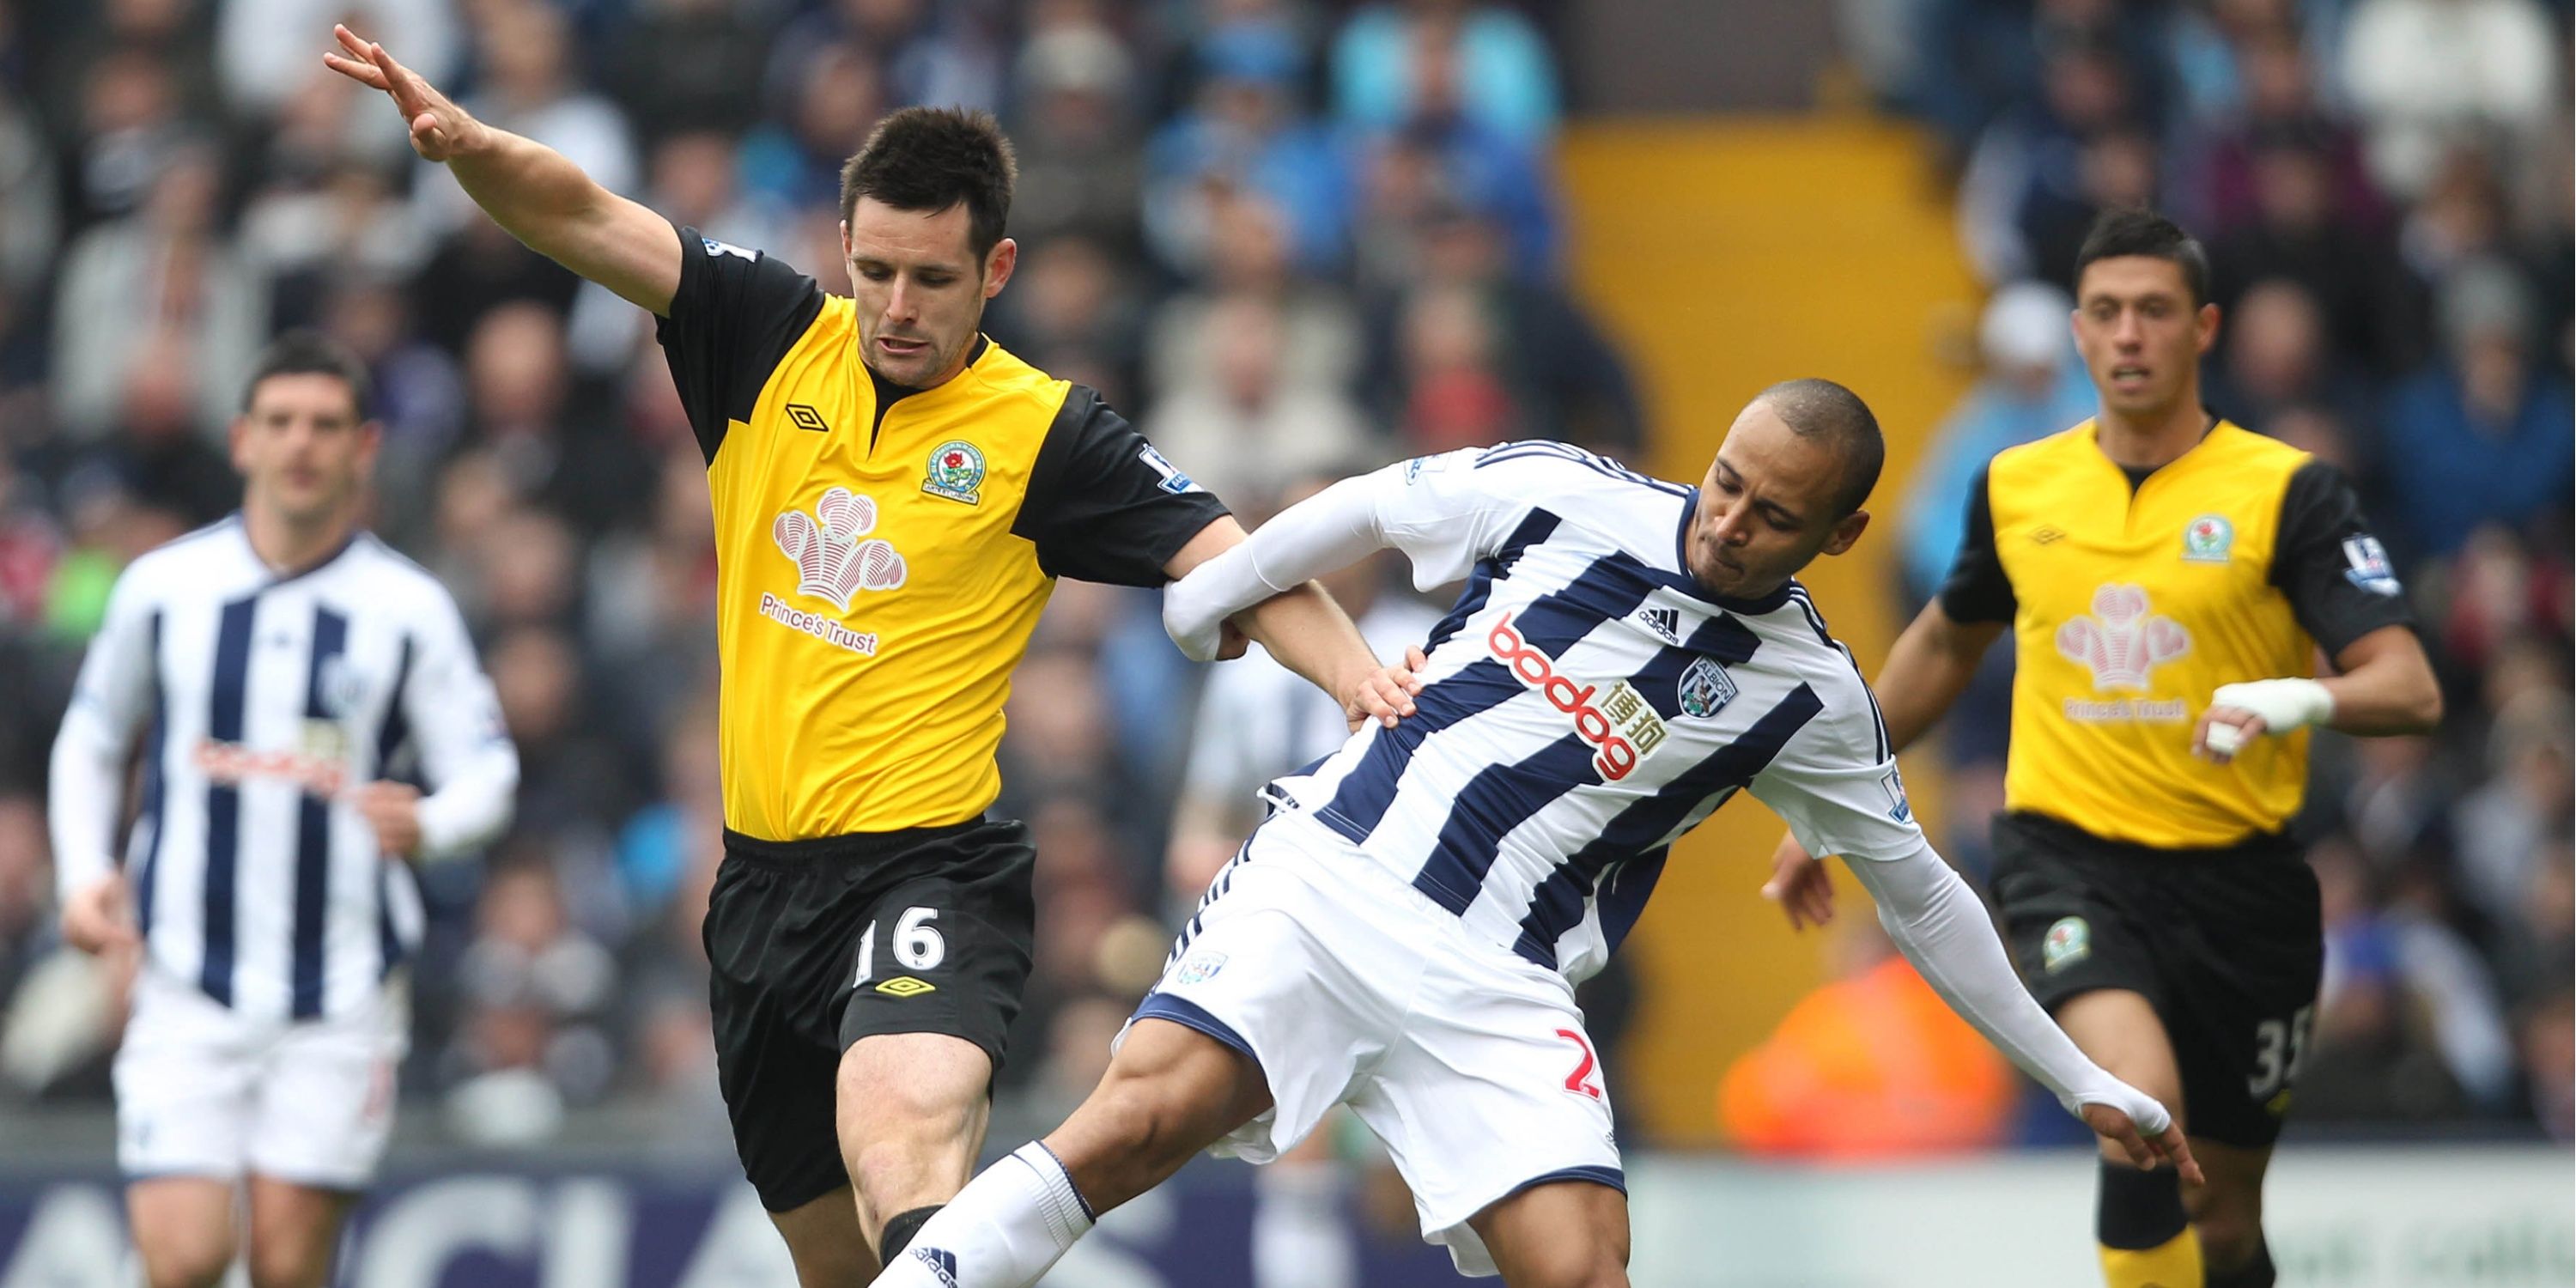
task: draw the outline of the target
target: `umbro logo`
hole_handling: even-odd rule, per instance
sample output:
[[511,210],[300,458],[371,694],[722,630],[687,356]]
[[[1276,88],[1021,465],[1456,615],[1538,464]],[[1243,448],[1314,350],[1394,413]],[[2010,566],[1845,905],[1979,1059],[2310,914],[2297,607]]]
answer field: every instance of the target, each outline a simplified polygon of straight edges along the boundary
[[1679,616],[1677,609],[1666,607],[1649,607],[1640,609],[1633,618],[1668,643],[1678,645],[1680,641],[1678,632]]
[[946,1288],[958,1288],[956,1254],[944,1249],[923,1247],[913,1249],[911,1255],[926,1265]]
[[784,409],[790,421],[800,429],[821,433],[829,433],[829,426],[817,410],[807,404],[791,402],[787,404]]
[[2043,526],[2030,533],[2030,541],[2043,546],[2053,543],[2066,535],[2063,531],[2052,526]]
[[936,991],[936,986],[912,976],[893,977],[875,986],[876,992],[897,998],[906,998]]

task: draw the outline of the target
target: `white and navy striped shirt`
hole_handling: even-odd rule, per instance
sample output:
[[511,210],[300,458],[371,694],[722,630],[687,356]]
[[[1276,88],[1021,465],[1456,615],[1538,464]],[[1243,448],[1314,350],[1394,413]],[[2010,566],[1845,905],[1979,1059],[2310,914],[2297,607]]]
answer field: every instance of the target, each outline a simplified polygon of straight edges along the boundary
[[300,1020],[343,1014],[365,1002],[421,935],[423,908],[408,866],[384,853],[352,797],[412,751],[432,793],[420,802],[423,855],[449,854],[487,840],[507,823],[519,766],[454,600],[427,572],[363,532],[314,568],[280,576],[258,558],[237,515],[143,555],[119,576],[54,747],[50,815],[61,890],[66,895],[109,873],[125,761],[138,734],[144,739],[141,801],[123,861],[150,965],[249,1017]]
[[1272,784],[1275,799],[1322,822],[1464,920],[1478,935],[1578,981],[1597,971],[1637,919],[1674,841],[1745,788],[1782,815],[1809,850],[1857,859],[1907,857],[1923,845],[1869,687],[1794,580],[1757,601],[1710,594],[1689,575],[1682,548],[1697,489],[1651,479],[1568,445],[1531,441],[1415,459],[1371,478],[1378,528],[1411,558],[1422,587],[1466,579],[1468,588],[1433,636],[1416,714],[1390,729],[1371,724],[1318,764]]

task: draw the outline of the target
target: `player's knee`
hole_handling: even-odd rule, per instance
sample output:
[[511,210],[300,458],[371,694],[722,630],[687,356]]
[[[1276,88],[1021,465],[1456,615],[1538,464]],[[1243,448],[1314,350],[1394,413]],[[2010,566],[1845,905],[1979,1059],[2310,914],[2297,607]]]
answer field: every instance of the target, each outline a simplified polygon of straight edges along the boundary
[[1628,1288],[1625,1251],[1601,1242],[1587,1248],[1571,1249],[1566,1256],[1548,1259],[1525,1274],[1507,1282],[1507,1288]]
[[228,1236],[205,1234],[174,1234],[165,1230],[158,1236],[142,1242],[139,1248],[148,1288],[213,1288],[223,1280],[233,1256],[233,1246]]
[[261,1242],[254,1239],[247,1258],[251,1288],[320,1288],[326,1277],[329,1249],[306,1246],[287,1246],[278,1241]]
[[2262,1254],[2264,1242],[2257,1205],[2243,1202],[2212,1201],[2204,1205],[2193,1222],[2202,1250],[2204,1263],[2213,1268],[2233,1268],[2247,1264]]

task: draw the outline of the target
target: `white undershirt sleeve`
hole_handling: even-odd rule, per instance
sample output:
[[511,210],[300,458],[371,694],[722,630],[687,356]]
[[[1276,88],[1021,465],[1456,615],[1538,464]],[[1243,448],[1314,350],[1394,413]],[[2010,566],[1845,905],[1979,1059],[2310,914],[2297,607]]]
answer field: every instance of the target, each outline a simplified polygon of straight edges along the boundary
[[120,578],[110,597],[101,629],[91,642],[50,755],[48,814],[58,897],[63,898],[115,872],[114,835],[123,796],[126,763],[136,732],[148,710],[156,678],[150,610],[131,575]]
[[1926,842],[1905,858],[1848,860],[1848,867],[1877,903],[1881,923],[1900,950],[1944,1001],[2020,1068],[2048,1088],[2071,1113],[2084,1104],[2107,1104],[2127,1113],[2142,1134],[2151,1137],[2165,1130],[2171,1121],[2163,1105],[2110,1075],[2083,1054],[2037,1003],[2018,980],[1981,901]]
[[480,668],[463,623],[452,604],[442,603],[437,623],[423,633],[420,664],[400,696],[419,747],[422,768],[434,790],[420,801],[421,859],[429,862],[466,853],[497,836],[510,822],[519,775],[518,757],[507,735],[491,683]]
[[1415,459],[1344,480],[1274,516],[1240,544],[1203,563],[1165,590],[1164,615],[1167,631],[1186,656],[1202,662],[1214,659],[1223,622],[1238,612],[1387,547],[1402,550],[1412,562],[1416,587],[1426,589],[1457,581],[1503,542],[1513,522],[1530,510],[1531,501],[1518,493],[1541,464],[1507,461],[1486,469],[1478,464],[1484,448]]

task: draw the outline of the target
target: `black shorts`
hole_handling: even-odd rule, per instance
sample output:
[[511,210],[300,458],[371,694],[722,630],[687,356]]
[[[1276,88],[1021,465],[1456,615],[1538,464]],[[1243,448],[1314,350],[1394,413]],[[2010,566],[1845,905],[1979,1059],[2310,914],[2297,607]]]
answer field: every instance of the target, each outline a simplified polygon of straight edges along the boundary
[[836,1132],[836,1079],[841,1054],[864,1036],[932,1032],[963,1038],[987,1052],[998,1071],[1032,964],[1034,854],[1024,823],[980,820],[952,826],[781,843],[726,832],[726,853],[711,892],[704,928],[719,1079],[744,1169],[768,1210],[789,1211],[848,1183]]
[[2099,989],[2134,990],[2149,999],[2167,1030],[2180,1070],[2189,1133],[2246,1148],[2266,1148],[2276,1140],[2288,1109],[2320,983],[2323,943],[2318,884],[2298,845],[2270,836],[2221,850],[2167,850],[2109,841],[2045,816],[2015,812],[1995,819],[1993,891],[2018,963],[2034,996],[2051,1011],[2081,993]]

